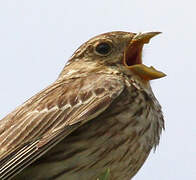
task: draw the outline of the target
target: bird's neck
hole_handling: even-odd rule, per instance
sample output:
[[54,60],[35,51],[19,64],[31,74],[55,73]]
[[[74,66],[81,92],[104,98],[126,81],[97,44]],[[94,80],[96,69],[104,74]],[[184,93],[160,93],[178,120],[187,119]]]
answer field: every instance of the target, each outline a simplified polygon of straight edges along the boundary
[[87,61],[83,62],[75,61],[70,63],[68,62],[63,69],[58,78],[58,80],[70,78],[74,78],[88,76],[89,73],[96,72],[103,72],[107,73],[109,70],[110,72],[109,68],[106,67],[98,63],[89,61],[89,62]]

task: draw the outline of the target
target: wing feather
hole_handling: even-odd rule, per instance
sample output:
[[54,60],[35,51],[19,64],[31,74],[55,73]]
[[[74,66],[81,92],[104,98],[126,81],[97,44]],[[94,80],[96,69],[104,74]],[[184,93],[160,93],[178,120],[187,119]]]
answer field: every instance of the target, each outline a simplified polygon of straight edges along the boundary
[[18,173],[45,153],[64,138],[83,124],[94,118],[103,112],[124,89],[124,81],[120,76],[103,74],[95,74],[95,73],[86,77],[80,78],[57,81],[53,84],[30,99],[7,116],[0,121],[0,179],[9,179]]

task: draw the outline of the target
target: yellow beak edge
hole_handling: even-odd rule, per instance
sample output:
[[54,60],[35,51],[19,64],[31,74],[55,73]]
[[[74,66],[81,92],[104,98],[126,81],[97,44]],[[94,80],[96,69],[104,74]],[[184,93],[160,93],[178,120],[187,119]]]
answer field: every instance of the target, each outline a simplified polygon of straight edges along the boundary
[[128,68],[135,73],[141,77],[142,79],[147,80],[151,80],[161,78],[166,76],[167,75],[162,72],[157,70],[153,67],[152,66],[150,67],[145,66],[147,65],[141,64],[137,64],[135,65],[129,66]]

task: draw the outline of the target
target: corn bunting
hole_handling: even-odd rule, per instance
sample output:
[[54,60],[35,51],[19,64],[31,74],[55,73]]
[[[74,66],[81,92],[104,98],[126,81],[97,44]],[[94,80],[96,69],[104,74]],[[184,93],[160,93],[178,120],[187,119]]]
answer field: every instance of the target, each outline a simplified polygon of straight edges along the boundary
[[152,148],[157,146],[159,142],[161,132],[164,127],[164,122],[161,108],[152,91],[150,84],[150,80],[160,78],[166,75],[152,67],[145,66],[142,62],[142,51],[144,44],[148,43],[150,39],[160,32],[137,33],[121,32],[110,32],[94,37],[82,45],[73,55],[69,60],[56,81],[48,87],[31,98],[0,121],[0,178],[3,180],[7,179],[22,180],[41,180],[45,179],[58,180],[95,180],[108,169],[110,170],[110,180],[128,180],[132,178],[142,166],[149,154]]

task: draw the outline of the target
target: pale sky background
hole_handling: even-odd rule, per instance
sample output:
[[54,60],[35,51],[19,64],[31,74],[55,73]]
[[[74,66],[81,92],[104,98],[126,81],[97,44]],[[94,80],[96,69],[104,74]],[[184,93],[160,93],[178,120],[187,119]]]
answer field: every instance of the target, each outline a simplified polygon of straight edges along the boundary
[[164,72],[169,76],[152,82],[153,89],[156,96],[162,105],[163,111],[165,116],[166,130],[162,135],[161,142],[155,153],[151,153],[150,156],[140,171],[133,179],[138,180],[196,180],[196,120],[195,116],[196,110],[196,85],[195,81],[196,77],[196,49],[195,45],[196,41],[196,4],[194,0],[166,0],[162,1],[154,0],[101,0],[97,1],[87,0],[74,0],[70,1],[62,0],[1,0],[0,3],[0,110],[0,119],[2,118],[16,107],[55,80],[68,59],[77,48],[84,42],[95,35],[105,32],[117,30],[137,32],[148,31],[162,31],[163,33],[152,40],[150,44],[145,46],[143,60],[145,64],[151,65]]

